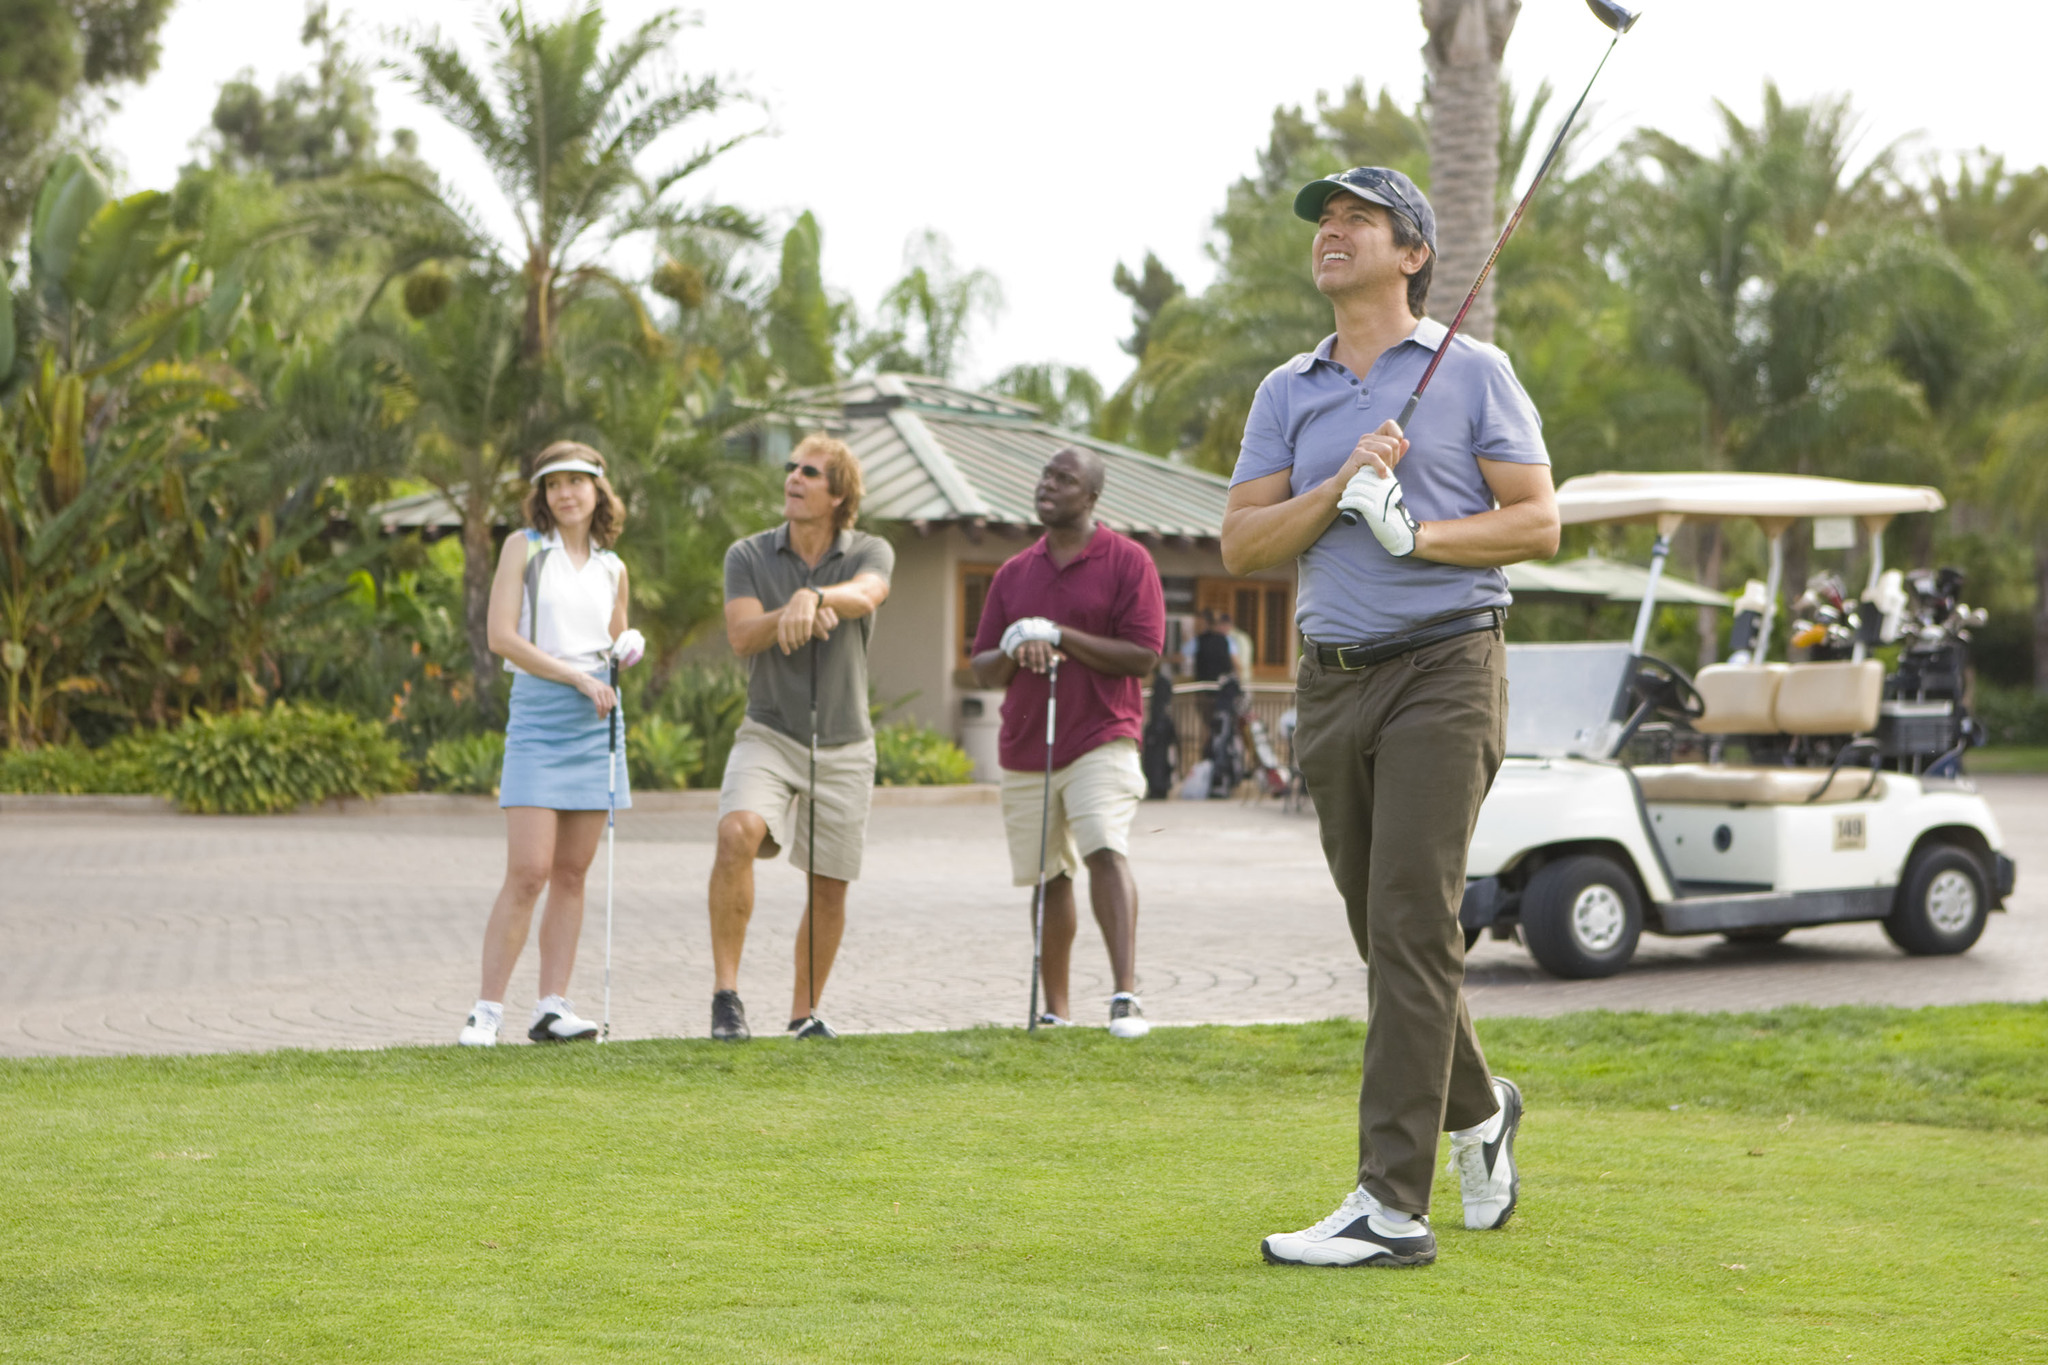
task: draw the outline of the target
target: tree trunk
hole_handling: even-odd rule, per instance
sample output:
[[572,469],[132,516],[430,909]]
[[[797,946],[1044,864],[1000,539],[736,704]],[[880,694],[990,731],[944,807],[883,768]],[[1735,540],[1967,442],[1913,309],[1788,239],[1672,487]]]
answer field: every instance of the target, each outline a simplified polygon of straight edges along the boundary
[[2037,529],[2033,536],[2034,570],[2037,595],[2033,620],[2033,674],[2035,691],[2048,694],[2048,529]]
[[[1438,249],[1432,292],[1440,300],[1436,312],[1448,320],[1491,250],[1497,233],[1500,67],[1520,6],[1520,0],[1421,0],[1422,16],[1430,37],[1423,50],[1428,70],[1427,106],[1431,165],[1429,195],[1437,219]],[[1477,340],[1491,341],[1496,327],[1491,279],[1467,315],[1462,331]]]
[[488,644],[488,606],[494,572],[491,510],[487,499],[477,497],[474,484],[465,500],[461,533],[464,553],[463,577],[465,629],[471,649],[475,705],[485,719],[496,720],[496,674],[498,663]]
[[[1698,562],[1699,583],[1715,592],[1719,590],[1723,544],[1720,522],[1716,521],[1699,523]],[[1703,606],[1697,609],[1696,626],[1698,645],[1695,671],[1718,661],[1718,638],[1721,612],[1715,608]]]

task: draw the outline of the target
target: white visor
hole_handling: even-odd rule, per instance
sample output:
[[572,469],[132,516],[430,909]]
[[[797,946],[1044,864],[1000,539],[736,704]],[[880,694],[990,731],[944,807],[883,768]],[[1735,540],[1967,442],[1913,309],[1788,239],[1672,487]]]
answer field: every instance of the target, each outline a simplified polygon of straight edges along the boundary
[[566,458],[556,460],[535,471],[531,477],[531,482],[536,486],[540,484],[548,474],[559,472],[584,472],[596,478],[605,477],[605,471],[591,462],[578,458]]

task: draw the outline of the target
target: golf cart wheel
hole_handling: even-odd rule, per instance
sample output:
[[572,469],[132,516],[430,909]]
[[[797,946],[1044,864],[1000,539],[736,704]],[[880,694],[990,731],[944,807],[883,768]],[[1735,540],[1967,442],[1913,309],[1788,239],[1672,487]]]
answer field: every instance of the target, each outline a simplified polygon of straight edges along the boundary
[[1893,911],[1883,923],[1884,932],[1898,946],[1911,955],[1947,955],[1965,952],[1979,939],[1986,925],[1989,902],[1983,869],[1976,858],[1963,849],[1947,844],[1928,844],[1914,854],[1896,896]]
[[1642,928],[1641,901],[1632,876],[1614,860],[1600,855],[1584,854],[1564,858],[1543,868],[1532,877],[1521,900],[1522,936],[1536,962],[1553,975],[1569,979],[1606,977],[1620,970],[1634,954]]
[[1789,927],[1773,926],[1759,926],[1725,931],[1721,936],[1729,943],[1749,945],[1764,945],[1779,942],[1790,932]]

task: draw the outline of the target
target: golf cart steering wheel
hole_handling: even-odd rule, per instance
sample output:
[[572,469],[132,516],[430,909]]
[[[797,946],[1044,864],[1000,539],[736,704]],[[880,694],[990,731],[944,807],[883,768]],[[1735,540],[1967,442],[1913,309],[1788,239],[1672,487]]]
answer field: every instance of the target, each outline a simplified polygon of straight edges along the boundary
[[1682,670],[1653,656],[1638,655],[1633,662],[1628,689],[1638,708],[1665,718],[1690,722],[1702,718],[1706,708],[1703,698]]

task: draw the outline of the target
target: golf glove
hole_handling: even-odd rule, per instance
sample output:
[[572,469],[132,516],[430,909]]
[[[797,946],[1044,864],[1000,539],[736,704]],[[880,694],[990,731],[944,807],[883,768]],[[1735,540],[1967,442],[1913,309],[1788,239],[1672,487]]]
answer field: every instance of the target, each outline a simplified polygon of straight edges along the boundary
[[1365,521],[1384,548],[1394,557],[1406,557],[1415,550],[1418,524],[1406,507],[1400,482],[1391,473],[1382,473],[1377,466],[1369,463],[1358,471],[1347,484],[1338,504],[1341,511],[1348,511]]
[[1061,629],[1048,619],[1041,617],[1026,617],[1013,622],[1002,636],[1000,647],[1005,654],[1014,659],[1020,646],[1028,641],[1041,641],[1056,647],[1061,641]]
[[621,667],[630,667],[639,662],[645,654],[646,644],[644,635],[636,629],[628,629],[614,641],[611,652]]

